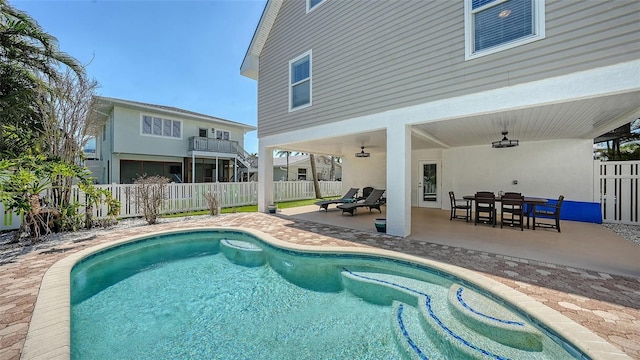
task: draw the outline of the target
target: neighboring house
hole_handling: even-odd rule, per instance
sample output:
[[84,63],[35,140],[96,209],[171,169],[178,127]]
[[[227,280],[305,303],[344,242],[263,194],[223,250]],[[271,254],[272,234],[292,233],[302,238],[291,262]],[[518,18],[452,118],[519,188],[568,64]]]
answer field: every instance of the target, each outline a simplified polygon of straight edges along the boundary
[[[309,155],[294,155],[296,156],[289,156],[288,178],[287,175],[287,156],[277,157],[273,159],[273,181],[291,180],[313,180],[313,175]],[[315,155],[316,171],[318,175],[318,180],[323,181],[327,181],[331,180],[331,157],[322,155]],[[334,165],[335,169],[334,179],[340,179],[342,176],[342,167],[340,163],[336,161]]]
[[96,111],[103,116],[105,123],[100,134],[96,135],[96,150],[95,157],[99,160],[87,161],[87,165],[94,174],[98,183],[132,183],[135,178],[144,174],[149,176],[160,175],[170,178],[174,182],[227,182],[246,181],[252,172],[257,171],[248,160],[249,155],[244,150],[244,135],[248,132],[256,129],[252,126],[172,107],[104,97],[96,97],[98,104]]
[[[387,233],[404,236],[411,234],[411,207],[448,208],[447,193],[452,190],[461,197],[480,190],[521,192],[525,195],[554,198],[563,193],[567,200],[594,204],[600,201],[594,194],[593,138],[640,117],[640,2],[636,0],[595,1],[492,0],[436,1],[268,1],[242,64],[240,73],[258,81],[258,128],[260,173],[259,208],[263,212],[272,200],[273,150],[282,148],[309,153],[341,156],[345,170],[342,177],[345,188],[371,186],[387,189]],[[519,139],[518,147],[492,148],[492,142],[502,139],[501,131],[508,131],[508,139]],[[361,146],[371,157],[355,157]]]

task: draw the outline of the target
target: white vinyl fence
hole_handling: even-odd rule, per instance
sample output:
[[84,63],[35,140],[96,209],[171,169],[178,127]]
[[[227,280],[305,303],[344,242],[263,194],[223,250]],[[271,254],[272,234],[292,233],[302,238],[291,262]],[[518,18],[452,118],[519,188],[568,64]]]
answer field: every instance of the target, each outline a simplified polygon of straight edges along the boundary
[[[244,182],[242,183],[223,183],[167,184],[165,188],[167,192],[166,199],[163,205],[162,213],[176,213],[209,209],[204,195],[211,193],[215,195],[220,206],[224,208],[257,204],[258,198],[258,182]],[[315,194],[312,181],[280,181],[274,183],[274,202],[280,202],[315,198]],[[137,217],[142,215],[135,203],[135,197],[136,185],[130,184],[112,184],[108,185],[96,185],[97,188],[108,189],[121,204],[119,218]],[[21,223],[20,216],[4,211],[4,208],[0,202],[0,214],[4,214],[0,222],[0,230],[18,229]],[[321,181],[319,186],[323,197],[342,195],[342,182]],[[103,218],[107,217],[108,208],[105,204],[93,208],[95,218]],[[78,188],[74,186],[72,198],[81,203],[84,194]]]
[[639,208],[639,199],[640,161],[612,161],[604,162],[596,161],[594,168],[594,196],[596,200],[600,199],[603,222],[640,225]]

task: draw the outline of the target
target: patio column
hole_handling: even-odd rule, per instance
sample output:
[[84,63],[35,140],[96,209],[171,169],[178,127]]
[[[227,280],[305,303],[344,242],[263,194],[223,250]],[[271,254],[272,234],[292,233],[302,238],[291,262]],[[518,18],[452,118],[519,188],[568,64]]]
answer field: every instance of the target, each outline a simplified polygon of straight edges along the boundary
[[406,237],[411,234],[411,131],[410,126],[399,124],[387,127],[387,148],[386,169],[387,173],[386,196],[387,200],[386,207],[386,212],[387,234]]
[[259,139],[258,169],[258,212],[268,212],[267,206],[273,203],[274,198],[273,173],[273,154],[274,148],[264,146],[262,141]]

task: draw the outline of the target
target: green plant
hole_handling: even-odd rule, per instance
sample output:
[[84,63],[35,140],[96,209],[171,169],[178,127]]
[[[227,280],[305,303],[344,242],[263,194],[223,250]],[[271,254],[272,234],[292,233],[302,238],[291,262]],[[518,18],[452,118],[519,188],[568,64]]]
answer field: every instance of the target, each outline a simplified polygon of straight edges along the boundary
[[[85,212],[85,227],[90,228],[96,225],[104,227],[117,223],[117,219],[116,218],[120,211],[121,205],[120,201],[115,198],[109,190],[105,189],[99,189],[89,182],[79,184],[79,187],[85,195],[85,201],[86,205]],[[106,204],[108,209],[107,214],[108,218],[100,220],[93,220],[93,207],[101,204]]]

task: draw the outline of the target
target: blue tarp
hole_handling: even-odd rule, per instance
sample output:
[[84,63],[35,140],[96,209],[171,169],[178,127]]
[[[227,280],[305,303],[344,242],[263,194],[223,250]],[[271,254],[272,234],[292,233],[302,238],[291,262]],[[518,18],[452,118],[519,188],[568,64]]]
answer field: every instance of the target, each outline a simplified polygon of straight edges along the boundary
[[[561,220],[577,221],[602,224],[602,216],[600,204],[595,202],[581,202],[564,200],[562,206],[560,214]],[[557,204],[557,199],[548,199],[550,204]],[[540,208],[544,208],[544,206],[539,206]]]

